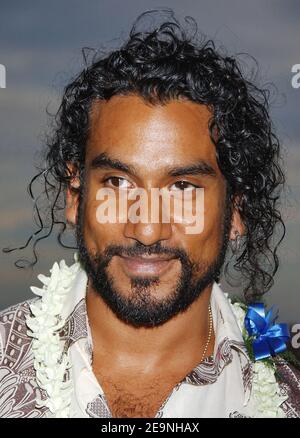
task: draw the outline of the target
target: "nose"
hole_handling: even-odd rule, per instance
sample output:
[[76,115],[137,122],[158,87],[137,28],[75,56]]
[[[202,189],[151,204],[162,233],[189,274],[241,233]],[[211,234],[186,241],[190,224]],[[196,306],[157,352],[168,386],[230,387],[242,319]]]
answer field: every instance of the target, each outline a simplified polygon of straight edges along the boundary
[[124,229],[124,235],[125,237],[134,239],[145,245],[150,245],[154,244],[158,241],[171,239],[170,238],[172,234],[171,223],[147,223],[137,222],[139,223],[126,222]]
[[148,199],[148,214],[144,215],[141,214],[141,219],[137,221],[128,219],[124,226],[124,235],[125,237],[137,240],[144,245],[152,245],[159,241],[163,240],[167,240],[171,238],[172,234],[172,226],[171,222],[167,218],[164,222],[162,219],[162,211],[163,203],[161,197],[159,200],[159,211],[155,218],[155,222],[153,221],[149,221],[150,213],[156,211],[154,204],[151,206],[152,199],[150,194],[147,199]]

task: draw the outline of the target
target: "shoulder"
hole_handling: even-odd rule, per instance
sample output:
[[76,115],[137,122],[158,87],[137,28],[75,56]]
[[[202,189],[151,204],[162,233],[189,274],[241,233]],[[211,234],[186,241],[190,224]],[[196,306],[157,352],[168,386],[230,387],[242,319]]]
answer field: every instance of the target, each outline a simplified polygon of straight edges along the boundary
[[277,357],[275,362],[276,368],[276,376],[280,389],[281,395],[287,398],[286,400],[281,406],[286,416],[290,418],[300,418],[300,370],[293,365],[288,362],[284,359]]
[[19,351],[24,343],[30,342],[31,338],[27,334],[26,317],[31,313],[30,308],[31,304],[40,298],[36,297],[24,301],[6,308],[6,309],[0,311],[0,363],[3,362],[5,354],[7,351],[8,345],[16,346]]
[[37,384],[32,349],[32,339],[28,334],[28,328],[26,324],[26,317],[31,314],[30,304],[39,299],[39,296],[22,302],[0,311],[0,418],[13,418],[26,417],[30,418],[43,416],[45,409],[37,407],[36,401],[43,396]]

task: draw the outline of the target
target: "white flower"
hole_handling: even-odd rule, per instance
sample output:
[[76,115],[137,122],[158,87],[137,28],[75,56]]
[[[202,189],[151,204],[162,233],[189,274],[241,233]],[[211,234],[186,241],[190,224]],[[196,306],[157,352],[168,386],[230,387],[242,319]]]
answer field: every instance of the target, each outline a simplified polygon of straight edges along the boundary
[[43,283],[43,287],[39,288],[32,286],[31,290],[41,298],[30,305],[33,316],[27,316],[26,322],[28,329],[28,335],[33,338],[32,347],[34,355],[34,367],[36,371],[36,379],[40,387],[46,391],[48,397],[43,401],[40,397],[37,401],[38,407],[47,406],[54,417],[66,417],[70,416],[70,406],[71,394],[73,387],[71,378],[65,380],[66,371],[70,371],[71,366],[68,353],[63,355],[63,343],[59,338],[58,330],[63,327],[65,322],[61,317],[61,313],[67,296],[71,289],[73,280],[80,266],[78,262],[77,253],[74,254],[75,263],[69,267],[61,259],[60,265],[56,261],[50,271],[52,276],[48,277],[41,274],[37,278]]
[[275,367],[269,366],[262,362],[258,361],[254,363],[253,393],[253,398],[255,402],[255,417],[284,417],[284,414],[280,406],[285,400],[287,398],[280,396],[279,386],[275,377]]

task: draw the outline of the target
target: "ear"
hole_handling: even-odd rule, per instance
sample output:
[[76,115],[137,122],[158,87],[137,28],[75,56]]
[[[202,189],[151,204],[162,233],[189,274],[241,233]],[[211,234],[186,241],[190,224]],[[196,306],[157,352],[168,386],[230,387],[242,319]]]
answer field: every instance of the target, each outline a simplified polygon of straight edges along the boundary
[[229,236],[230,240],[235,240],[237,235],[243,236],[246,232],[246,228],[241,218],[238,205],[239,205],[240,198],[238,197],[234,200],[233,206],[233,210],[232,217],[230,234]]
[[77,218],[77,214],[79,198],[79,192],[80,182],[79,175],[78,171],[72,163],[67,163],[67,174],[73,177],[69,180],[66,192],[66,201],[65,214],[67,222],[73,225],[76,225]]

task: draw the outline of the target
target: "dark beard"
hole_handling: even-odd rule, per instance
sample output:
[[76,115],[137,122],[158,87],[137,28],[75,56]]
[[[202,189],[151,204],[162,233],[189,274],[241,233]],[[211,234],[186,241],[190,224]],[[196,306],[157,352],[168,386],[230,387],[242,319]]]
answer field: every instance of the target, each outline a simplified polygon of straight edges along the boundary
[[[191,261],[185,251],[178,249],[162,247],[160,241],[150,246],[144,245],[137,241],[132,248],[115,245],[109,245],[102,254],[91,255],[85,245],[83,231],[84,203],[82,198],[79,203],[76,232],[79,260],[86,273],[93,288],[101,297],[119,319],[135,327],[153,327],[161,325],[189,307],[211,283],[219,279],[221,269],[224,263],[229,239],[229,234],[231,223],[231,210],[228,198],[225,204],[225,211],[223,221],[222,239],[218,255],[212,264],[208,265],[203,263],[196,264]],[[148,255],[151,254],[171,254],[181,261],[181,273],[176,285],[168,297],[163,299],[158,299],[151,294],[150,288],[159,285],[160,280],[158,276],[146,277],[131,277],[131,294],[127,297],[122,295],[114,286],[114,280],[108,273],[106,269],[113,256],[125,255],[129,256]]]

